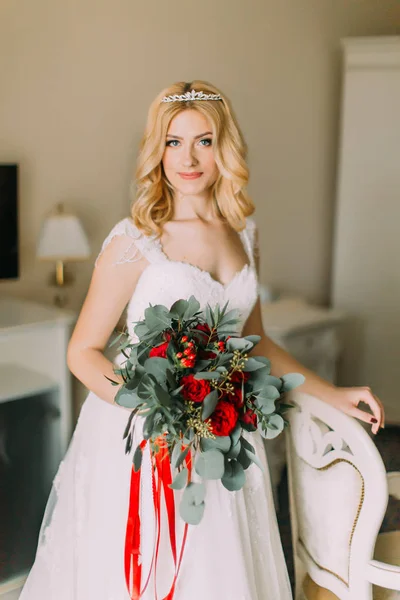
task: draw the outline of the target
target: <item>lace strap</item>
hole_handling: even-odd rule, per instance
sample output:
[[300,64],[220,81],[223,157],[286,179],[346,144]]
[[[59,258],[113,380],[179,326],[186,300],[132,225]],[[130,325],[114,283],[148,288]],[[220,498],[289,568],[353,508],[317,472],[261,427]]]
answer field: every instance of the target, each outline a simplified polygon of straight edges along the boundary
[[121,236],[125,238],[126,242],[123,246],[120,256],[112,264],[122,264],[128,262],[135,262],[144,257],[152,264],[163,259],[155,236],[146,236],[134,225],[130,218],[124,218],[115,225],[104,241],[95,262],[96,267],[99,259],[105,250],[114,238]]
[[254,266],[255,262],[255,257],[259,249],[256,246],[256,240],[255,236],[256,232],[256,223],[252,217],[246,217],[246,226],[243,232],[242,230],[245,248],[249,258],[251,266]]

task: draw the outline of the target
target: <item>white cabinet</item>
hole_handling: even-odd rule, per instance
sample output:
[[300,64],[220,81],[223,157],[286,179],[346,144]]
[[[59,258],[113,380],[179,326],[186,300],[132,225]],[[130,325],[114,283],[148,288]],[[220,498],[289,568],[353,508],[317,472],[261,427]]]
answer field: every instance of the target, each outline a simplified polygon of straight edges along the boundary
[[346,321],[345,312],[308,304],[300,298],[287,298],[268,304],[262,305],[262,316],[264,328],[267,335],[291,354],[305,366],[311,369],[324,378],[336,382],[336,369],[341,347],[341,326]]
[[346,39],[343,44],[343,84],[335,230],[332,279],[332,306],[346,311],[352,318],[347,330],[338,382],[345,385],[369,385],[384,403],[387,415],[386,422],[400,423],[400,399],[398,389],[398,366],[400,354],[400,37]]
[[71,328],[76,316],[69,312],[10,297],[2,297],[0,301],[0,510],[0,534],[2,549],[2,557],[0,575],[0,600],[11,598],[23,584],[24,576],[33,561],[41,521],[45,504],[56,469],[67,448],[71,436],[72,420],[71,380],[66,361],[66,352]]

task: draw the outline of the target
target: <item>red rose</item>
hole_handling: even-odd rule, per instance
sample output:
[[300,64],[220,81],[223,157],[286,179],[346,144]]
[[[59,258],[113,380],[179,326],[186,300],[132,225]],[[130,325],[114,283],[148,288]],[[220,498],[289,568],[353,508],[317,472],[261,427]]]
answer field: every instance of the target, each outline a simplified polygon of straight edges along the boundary
[[[193,328],[203,333],[209,337],[211,342],[217,341],[217,332],[214,330],[211,336],[211,330],[208,324],[204,323],[199,323]],[[204,338],[205,340],[205,336],[201,336]]]
[[186,399],[198,403],[202,402],[206,396],[210,393],[211,389],[209,382],[207,380],[199,379],[195,379],[193,375],[189,374],[182,377],[180,383],[184,386],[181,392],[182,396]]
[[245,383],[249,380],[250,376],[250,372],[246,372],[234,371],[231,376],[230,382],[235,383],[241,383],[243,379],[244,383]]
[[159,357],[166,358],[168,345],[168,342],[165,342],[161,344],[152,348],[149,353],[149,357]]
[[193,328],[195,329],[203,332],[207,334],[208,335],[210,335],[211,331],[209,326],[205,323],[199,323]]
[[241,418],[241,421],[245,424],[249,426],[254,428],[255,431],[257,428],[257,416],[255,412],[251,409],[248,409]]
[[222,399],[217,405],[216,408],[208,421],[211,425],[212,433],[217,436],[227,436],[232,432],[236,425],[238,418],[238,413],[234,405]]
[[244,402],[243,401],[241,386],[240,387],[236,386],[234,386],[233,394],[231,393],[225,393],[223,399],[231,403],[238,409],[242,407]]

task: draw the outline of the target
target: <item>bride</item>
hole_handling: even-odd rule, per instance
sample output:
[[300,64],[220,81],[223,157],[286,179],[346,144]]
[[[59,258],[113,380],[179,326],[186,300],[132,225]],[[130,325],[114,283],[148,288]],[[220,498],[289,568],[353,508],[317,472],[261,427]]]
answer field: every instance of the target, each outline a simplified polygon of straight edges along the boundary
[[[124,570],[124,548],[132,457],[124,453],[123,433],[129,414],[113,401],[117,390],[108,379],[115,379],[114,366],[102,353],[125,307],[128,332],[135,339],[133,328],[150,303],[170,306],[174,301],[194,295],[202,306],[227,303],[240,311],[239,335],[257,334],[262,337],[256,352],[272,361],[272,374],[279,377],[288,372],[301,372],[307,378],[301,389],[372,425],[373,434],[384,424],[382,404],[369,388],[338,388],[313,374],[268,338],[263,330],[258,293],[258,232],[253,218],[254,206],[246,191],[248,176],[245,144],[228,98],[215,87],[201,80],[188,83],[177,83],[162,91],[151,105],[138,160],[136,197],[130,216],[117,223],[105,240],[98,258],[86,298],[68,348],[68,366],[90,391],[81,412],[68,450],[54,480],[41,529],[36,558],[19,600],[127,600],[140,597],[128,591]],[[287,600],[292,597],[276,520],[266,460],[260,435],[256,432],[251,439],[265,469],[249,468],[244,489],[231,493],[217,481],[207,481],[207,505],[201,524],[190,527],[174,594],[169,592],[175,571],[168,552],[168,535],[161,525],[160,558],[156,575],[151,567],[155,535],[149,455],[143,457],[140,561],[143,583],[150,578],[142,599],[147,600]],[[133,449],[141,440],[141,417],[137,417]],[[357,408],[361,400],[370,406],[373,416]],[[178,540],[182,539],[182,521],[178,516],[176,526]],[[160,520],[165,523],[165,505]]]

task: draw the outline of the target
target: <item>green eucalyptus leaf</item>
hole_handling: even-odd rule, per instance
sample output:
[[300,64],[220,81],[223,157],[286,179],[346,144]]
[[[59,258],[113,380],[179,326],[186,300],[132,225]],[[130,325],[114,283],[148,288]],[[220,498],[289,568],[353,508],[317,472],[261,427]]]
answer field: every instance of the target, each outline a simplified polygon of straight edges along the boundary
[[274,413],[276,409],[275,404],[276,403],[272,400],[258,397],[255,401],[255,405],[259,408],[264,415],[269,415]]
[[194,483],[190,482],[185,489],[182,495],[182,498],[179,507],[179,513],[184,522],[189,524],[196,525],[200,522],[203,516],[205,505],[204,501],[205,491],[205,486],[201,483]]
[[216,379],[216,380],[220,379],[222,375],[218,372],[214,371],[204,371],[202,372],[198,372],[194,374],[194,378],[199,380],[202,379],[209,380]]
[[254,454],[255,454],[255,449],[251,443],[243,436],[241,438],[242,446],[246,449],[250,451]]
[[173,304],[170,309],[170,314],[180,320],[183,320],[186,311],[188,307],[188,301],[184,299],[180,299],[173,303]]
[[143,427],[143,435],[144,439],[148,439],[151,437],[154,426],[155,414],[153,411],[150,411],[148,415],[145,419],[145,421]]
[[271,361],[266,357],[261,355],[259,356],[254,356],[253,358],[259,362],[262,362],[266,367],[270,367],[271,365]]
[[[175,467],[178,468],[182,464],[191,448],[190,446],[187,446],[180,454],[178,458],[175,463]],[[179,444],[178,445],[179,447]]]
[[145,322],[142,321],[138,323],[137,324],[134,328],[134,332],[140,340],[141,339],[145,336],[145,335],[149,333],[149,330]]
[[201,505],[196,505],[191,502],[187,500],[183,494],[179,507],[180,518],[181,517],[183,521],[191,525],[197,525],[201,522],[204,512],[205,506],[204,501]]
[[261,336],[257,335],[248,335],[250,336],[246,336],[243,338],[251,342],[253,345],[254,346],[260,342],[261,338]]
[[275,386],[271,385],[264,385],[262,389],[258,395],[259,398],[265,398],[265,399],[274,401],[280,398],[280,393]]
[[188,320],[192,318],[200,309],[200,305],[197,299],[196,299],[193,295],[189,298],[187,307],[185,312],[183,316],[183,320]]
[[172,482],[169,486],[171,489],[178,490],[183,489],[187,483],[188,471],[186,467],[182,467],[184,468],[177,474]]
[[138,395],[135,391],[128,391],[122,386],[118,391],[114,398],[114,402],[120,406],[133,409],[140,406],[144,402]]
[[145,317],[145,322],[149,330],[154,334],[162,331],[165,329],[170,328],[171,324],[171,317],[168,310],[165,306],[161,305],[154,305],[156,306],[151,306],[145,309],[144,313]]
[[264,469],[259,459],[256,454],[247,449],[244,450],[244,451],[249,460],[253,462],[264,472]]
[[253,346],[252,342],[244,338],[241,338],[231,337],[226,343],[226,347],[229,352],[233,352],[235,350],[243,351],[244,352],[251,349]]
[[282,417],[277,414],[273,414],[266,418],[267,420],[267,427],[265,430],[260,423],[258,428],[262,436],[267,439],[273,439],[277,437],[281,433],[284,428],[284,421]]
[[261,361],[259,361],[254,358],[250,357],[245,363],[245,367],[244,367],[243,371],[248,372],[254,371],[265,368],[266,365]]
[[171,406],[173,401],[172,400],[170,394],[158,383],[156,383],[154,389],[155,394],[160,404],[165,407],[169,407]]
[[181,443],[175,443],[174,447],[171,454],[171,464],[174,468],[176,465],[176,463],[182,451],[181,448]]
[[305,376],[299,373],[290,373],[281,377],[281,378],[283,382],[283,392],[288,392],[303,384],[305,380]]
[[207,451],[212,449],[216,449],[224,453],[228,452],[231,446],[231,440],[230,436],[217,436],[214,438],[202,438],[200,443],[202,451],[206,452]]
[[230,491],[235,491],[240,490],[243,486],[245,482],[246,478],[244,470],[242,465],[236,460],[231,460],[229,474],[227,468],[221,480],[224,487]]
[[224,455],[220,451],[212,449],[206,452],[201,452],[196,460],[195,469],[198,474],[205,479],[219,479],[223,476],[224,470]]
[[232,446],[236,444],[241,436],[242,430],[242,428],[239,422],[238,422],[233,430],[230,435],[231,441]]
[[232,445],[227,455],[229,458],[233,458],[233,459],[237,458],[240,452],[241,448],[241,439],[239,439],[235,445]]
[[182,385],[180,386],[172,391],[171,391],[170,395],[173,397],[175,397],[179,396],[184,386]]
[[225,352],[218,355],[218,365],[225,365],[225,364],[230,362],[233,357],[233,353],[229,352]]
[[140,470],[142,462],[142,459],[143,453],[141,448],[139,444],[134,452],[133,459],[134,469],[136,472]]
[[240,452],[238,456],[237,455],[237,460],[242,466],[245,471],[252,463],[252,462],[249,457],[248,457],[246,448],[242,444]]
[[166,380],[172,390],[175,390],[177,385],[175,377],[172,370],[169,368],[167,368],[166,371]]
[[218,391],[214,389],[204,398],[202,405],[202,419],[205,420],[213,413],[218,402]]

